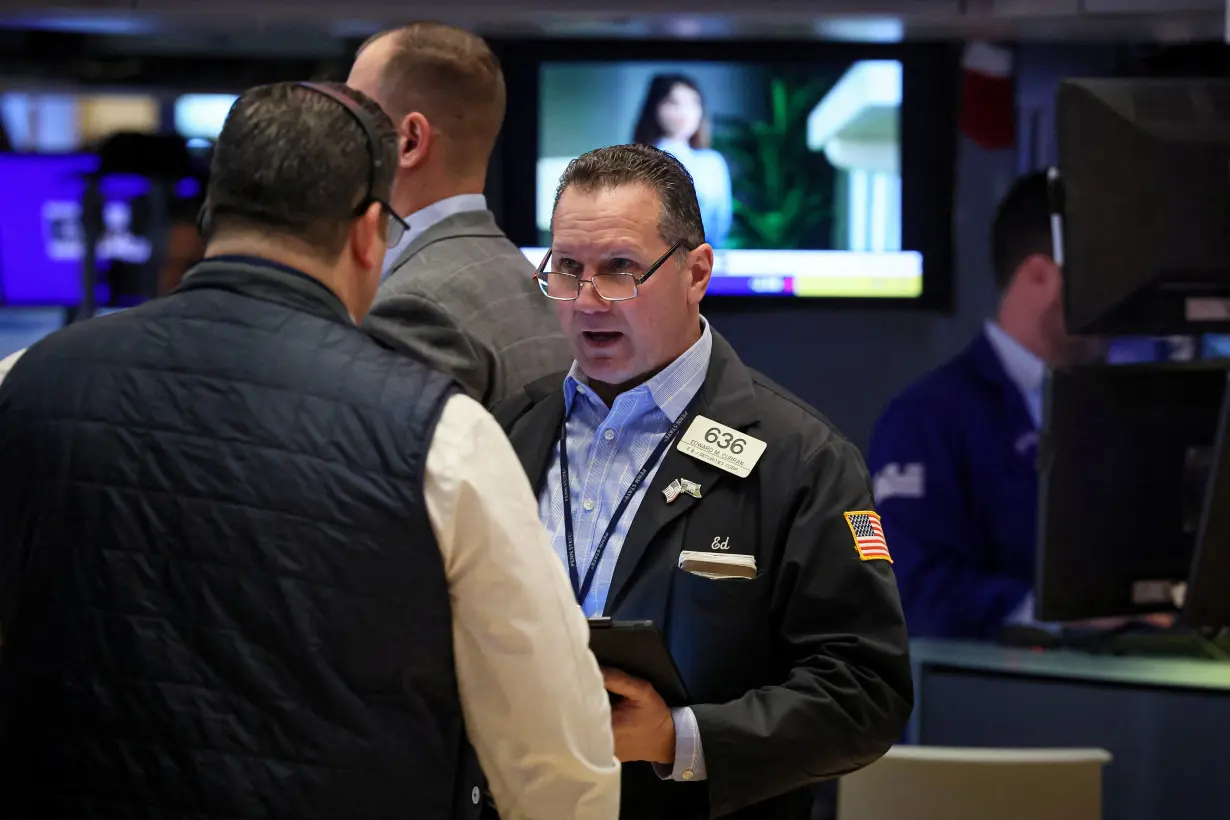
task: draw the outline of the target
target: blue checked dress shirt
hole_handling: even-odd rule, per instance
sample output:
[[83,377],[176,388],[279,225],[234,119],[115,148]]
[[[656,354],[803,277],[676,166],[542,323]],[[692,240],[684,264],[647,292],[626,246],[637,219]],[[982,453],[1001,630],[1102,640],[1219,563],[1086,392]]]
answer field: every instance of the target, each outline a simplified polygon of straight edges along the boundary
[[[587,386],[575,361],[563,384],[576,559],[579,573],[583,576],[614,511],[638,471],[703,385],[710,361],[712,338],[708,323],[702,318],[702,337],[682,355],[647,382],[618,396],[610,408]],[[603,615],[613,572],[632,521],[660,465],[654,464],[612,533],[583,606],[587,618]],[[697,722],[691,708],[672,709],[676,738],[674,770],[654,765],[660,777],[683,781],[703,780],[707,776]],[[549,466],[545,485],[539,500],[539,514],[557,554],[567,568],[567,548],[564,530],[562,489],[557,446]]]

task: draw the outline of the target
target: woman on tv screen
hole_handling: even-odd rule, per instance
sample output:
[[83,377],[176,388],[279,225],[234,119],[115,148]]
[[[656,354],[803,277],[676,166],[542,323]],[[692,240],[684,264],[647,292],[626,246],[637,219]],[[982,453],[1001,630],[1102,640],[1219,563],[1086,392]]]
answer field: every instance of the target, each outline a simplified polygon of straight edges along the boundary
[[658,74],[651,79],[633,137],[635,143],[652,145],[670,153],[681,162],[693,178],[708,244],[720,249],[732,224],[732,201],[730,172],[725,158],[710,146],[710,128],[705,115],[703,95],[696,81],[684,74]]

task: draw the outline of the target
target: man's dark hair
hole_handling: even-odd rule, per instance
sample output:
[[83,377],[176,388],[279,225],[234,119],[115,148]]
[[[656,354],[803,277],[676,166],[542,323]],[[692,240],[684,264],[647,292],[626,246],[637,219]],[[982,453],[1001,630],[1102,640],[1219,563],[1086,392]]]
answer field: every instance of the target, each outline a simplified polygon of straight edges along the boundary
[[396,162],[397,141],[393,126],[380,107],[366,96],[339,83],[320,84],[357,102],[375,134],[380,170],[368,188],[374,159],[365,131],[341,102],[295,83],[280,83],[252,88],[235,101],[215,146],[207,195],[208,221],[207,240],[229,230],[254,230],[293,237],[331,259],[342,252],[357,209],[376,198],[387,203],[391,191]]
[[1041,171],[1019,178],[997,207],[991,232],[992,260],[997,284],[1001,294],[1009,286],[1017,269],[1029,257],[1038,253],[1051,258],[1053,251],[1049,207],[1047,172]]
[[413,110],[422,113],[434,127],[445,135],[449,144],[445,153],[450,170],[463,174],[474,173],[486,167],[506,115],[506,85],[498,59],[483,38],[462,29],[436,22],[421,21],[374,35],[359,48],[360,54],[376,41],[387,39],[390,48],[381,72],[381,98],[392,118],[398,121]]
[[570,188],[590,192],[637,184],[645,185],[657,193],[661,201],[658,231],[668,245],[681,240],[683,247],[690,251],[705,242],[704,228],[692,177],[674,156],[653,146],[631,144],[599,148],[583,154],[571,161],[562,175],[554,200],[553,215],[564,191]]

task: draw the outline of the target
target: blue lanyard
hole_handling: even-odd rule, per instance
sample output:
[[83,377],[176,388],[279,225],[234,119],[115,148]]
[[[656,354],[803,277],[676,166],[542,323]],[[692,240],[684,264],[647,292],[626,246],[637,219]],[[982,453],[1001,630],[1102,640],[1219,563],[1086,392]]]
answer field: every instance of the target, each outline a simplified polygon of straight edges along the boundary
[[637,473],[611,517],[604,533],[594,551],[583,581],[579,577],[575,548],[570,483],[566,446],[566,419],[561,423],[559,448],[564,524],[570,581],[578,604],[583,607],[596,575],[597,569],[607,545],[628,505],[650,471],[661,458],[676,436],[689,413],[685,409],[671,426],[654,451]]

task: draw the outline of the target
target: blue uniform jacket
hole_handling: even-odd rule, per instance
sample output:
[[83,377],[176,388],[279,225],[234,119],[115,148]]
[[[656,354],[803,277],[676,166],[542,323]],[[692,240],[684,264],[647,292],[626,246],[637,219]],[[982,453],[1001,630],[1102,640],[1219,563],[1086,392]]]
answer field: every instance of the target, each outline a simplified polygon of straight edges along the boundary
[[898,583],[910,636],[995,639],[1006,618],[1022,604],[1033,585],[1037,496],[1037,436],[1022,394],[1008,376],[985,334],[980,334],[962,353],[918,382],[890,404],[873,431],[868,461]]

